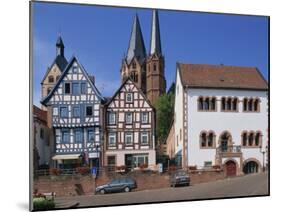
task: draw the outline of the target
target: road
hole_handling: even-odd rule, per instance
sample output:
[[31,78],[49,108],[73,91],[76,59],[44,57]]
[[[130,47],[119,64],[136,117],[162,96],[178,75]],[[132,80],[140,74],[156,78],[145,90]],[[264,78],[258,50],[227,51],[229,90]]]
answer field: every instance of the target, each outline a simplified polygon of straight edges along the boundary
[[165,188],[152,190],[148,190],[126,193],[119,193],[100,195],[83,196],[67,197],[56,197],[57,207],[59,208],[62,202],[70,201],[71,202],[75,201],[79,202],[79,207],[94,206],[103,206],[142,203],[160,202],[167,201],[183,200],[206,199],[228,197],[232,197],[256,195],[268,195],[268,176],[267,172],[263,173],[255,174],[233,178],[226,179],[217,181],[199,184],[192,186],[187,187]]

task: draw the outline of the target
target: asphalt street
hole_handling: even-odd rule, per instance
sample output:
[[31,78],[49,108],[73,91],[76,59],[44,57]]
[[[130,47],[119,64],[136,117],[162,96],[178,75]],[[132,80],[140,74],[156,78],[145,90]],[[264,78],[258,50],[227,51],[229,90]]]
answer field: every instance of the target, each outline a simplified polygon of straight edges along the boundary
[[226,179],[213,182],[204,183],[191,186],[187,187],[165,188],[160,189],[139,191],[127,193],[119,193],[100,195],[83,196],[67,197],[56,197],[57,206],[62,205],[61,203],[77,201],[80,207],[87,206],[102,206],[117,205],[139,203],[145,203],[182,200],[209,199],[213,198],[232,197],[246,196],[257,195],[268,195],[268,173],[267,172],[263,173],[255,174],[250,175]]

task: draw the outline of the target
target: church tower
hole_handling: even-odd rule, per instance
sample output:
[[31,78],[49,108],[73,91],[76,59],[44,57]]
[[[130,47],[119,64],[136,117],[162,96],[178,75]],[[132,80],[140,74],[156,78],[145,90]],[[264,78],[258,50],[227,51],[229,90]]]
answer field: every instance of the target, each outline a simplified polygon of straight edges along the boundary
[[146,62],[145,64],[146,56],[146,51],[142,34],[139,19],[137,14],[136,13],[134,20],[131,33],[127,54],[124,59],[123,57],[121,71],[121,79],[123,83],[129,76],[133,80],[138,87],[142,90],[145,95],[146,91]]
[[[46,72],[41,82],[41,97],[42,99],[47,96],[54,86],[59,78],[64,69],[68,63],[64,55],[64,45],[61,36],[59,36],[56,43],[56,56],[50,67],[48,67]],[[42,105],[42,109],[44,110],[48,110],[47,109],[46,107]]]
[[161,47],[160,30],[159,24],[158,11],[153,9],[152,20],[151,32],[150,49],[149,54],[146,61],[146,95],[150,102],[154,105],[158,97],[165,93],[166,89],[166,83],[164,70],[165,66],[165,62]]

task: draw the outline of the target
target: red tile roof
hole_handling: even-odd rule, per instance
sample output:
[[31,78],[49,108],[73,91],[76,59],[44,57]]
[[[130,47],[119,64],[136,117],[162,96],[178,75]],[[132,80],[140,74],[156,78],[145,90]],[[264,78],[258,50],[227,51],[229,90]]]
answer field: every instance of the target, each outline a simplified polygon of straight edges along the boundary
[[47,123],[47,111],[42,110],[36,106],[34,104],[33,106],[33,114],[34,118],[37,118],[43,122]]
[[205,88],[219,88],[240,89],[267,90],[268,86],[267,82],[263,77],[257,68],[253,67],[240,67],[236,66],[214,65],[190,64],[186,64],[178,63],[177,66],[179,70],[182,82],[184,86],[192,87]]

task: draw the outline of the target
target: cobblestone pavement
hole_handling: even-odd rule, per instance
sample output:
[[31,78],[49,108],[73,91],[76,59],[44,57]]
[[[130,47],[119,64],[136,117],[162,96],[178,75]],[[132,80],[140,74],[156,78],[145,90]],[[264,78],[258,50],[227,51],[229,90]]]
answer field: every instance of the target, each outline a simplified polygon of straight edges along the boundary
[[184,200],[205,199],[215,198],[230,197],[246,196],[255,195],[268,195],[268,173],[266,172],[264,173],[254,174],[250,175],[226,179],[213,182],[199,184],[192,186],[187,187],[165,188],[152,190],[148,190],[126,193],[119,193],[100,195],[83,196],[67,197],[57,197],[56,201],[60,206],[62,202],[75,201],[79,202],[79,207],[88,206],[100,206],[117,205],[139,203],[146,203],[166,201]]

